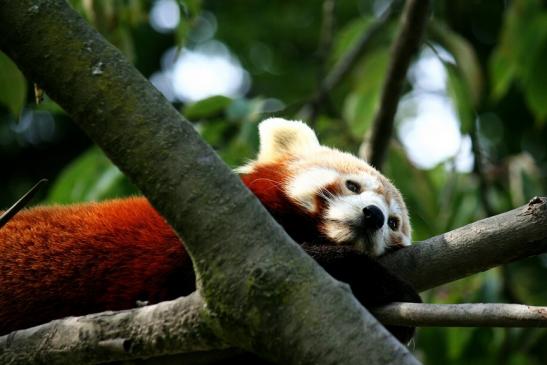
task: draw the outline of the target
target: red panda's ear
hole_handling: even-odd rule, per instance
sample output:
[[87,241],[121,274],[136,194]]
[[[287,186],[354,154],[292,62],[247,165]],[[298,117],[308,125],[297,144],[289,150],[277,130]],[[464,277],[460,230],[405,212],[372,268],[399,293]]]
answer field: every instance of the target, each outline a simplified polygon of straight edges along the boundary
[[296,156],[311,152],[320,146],[317,138],[313,130],[301,121],[291,121],[280,118],[269,118],[259,124],[260,150],[258,155],[257,162],[262,163],[266,163],[278,161],[289,156]]

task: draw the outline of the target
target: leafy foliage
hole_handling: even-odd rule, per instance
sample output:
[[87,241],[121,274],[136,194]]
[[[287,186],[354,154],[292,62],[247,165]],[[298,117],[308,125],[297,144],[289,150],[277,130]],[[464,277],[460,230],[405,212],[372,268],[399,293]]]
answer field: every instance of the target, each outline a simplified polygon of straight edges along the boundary
[[[446,74],[445,86],[435,92],[448,99],[453,106],[459,129],[463,135],[474,133],[475,161],[481,156],[481,173],[460,171],[453,156],[430,168],[418,167],[398,141],[393,142],[384,171],[403,192],[411,213],[414,237],[418,240],[442,233],[494,213],[500,213],[523,204],[534,195],[545,195],[547,188],[547,67],[547,11],[544,0],[526,0],[475,2],[454,2],[436,1],[423,49],[432,50]],[[166,32],[158,32],[150,25],[151,9],[158,1],[126,1],[70,0],[73,6],[128,57],[145,76],[151,77],[171,64],[166,54],[176,58],[213,40],[222,43],[248,73],[251,87],[244,94],[214,95],[192,102],[174,99],[174,104],[230,166],[238,166],[255,155],[258,143],[256,123],[271,114],[295,119],[316,93],[326,76],[355,46],[358,39],[377,19],[378,10],[391,2],[371,0],[336,2],[331,40],[320,39],[324,27],[323,12],[317,1],[261,2],[180,0],[175,2],[180,19],[176,27]],[[60,203],[99,200],[138,193],[114,165],[78,131],[67,126],[67,117],[47,95],[43,104],[35,106],[32,80],[26,80],[7,57],[0,53],[0,148],[5,168],[0,203],[7,205],[39,177],[49,177],[53,182],[44,201]],[[356,153],[377,109],[390,55],[390,49],[398,24],[398,16],[389,18],[350,71],[319,106],[313,124],[323,142]],[[428,364],[544,364],[547,359],[547,331],[540,329],[495,329],[425,328],[420,330],[413,346],[414,352]],[[547,272],[547,260],[541,257],[509,265],[429,291],[424,298],[431,302],[519,302],[535,305],[547,305],[547,287],[543,279]],[[34,138],[44,125],[44,115],[54,118],[54,130],[48,138]],[[419,106],[400,108],[397,120],[401,123],[420,114]],[[405,87],[405,96],[424,97],[416,82],[412,80]]]

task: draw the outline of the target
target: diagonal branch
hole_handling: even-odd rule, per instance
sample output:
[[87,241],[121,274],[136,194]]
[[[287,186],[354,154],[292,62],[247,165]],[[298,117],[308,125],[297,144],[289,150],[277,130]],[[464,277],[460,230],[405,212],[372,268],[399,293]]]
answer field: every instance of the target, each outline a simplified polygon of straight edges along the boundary
[[430,0],[408,0],[402,15],[402,23],[399,32],[392,49],[391,60],[383,87],[379,108],[372,125],[370,140],[364,146],[364,157],[377,169],[381,170],[394,129],[394,119],[408,68],[412,59],[418,51],[429,13]]
[[547,252],[547,197],[535,197],[528,204],[505,213],[490,217],[429,239],[408,248],[383,257],[380,261],[388,268],[412,284],[417,290],[421,291],[471,275],[504,264],[530,256]]
[[309,103],[303,107],[299,114],[306,114],[312,126],[323,105],[334,88],[342,82],[350,73],[358,62],[369,48],[372,41],[381,31],[392,17],[395,12],[394,9],[399,2],[398,0],[394,0],[374,22],[361,35],[349,52],[347,52],[326,76],[319,85],[319,89],[316,94],[312,97]]

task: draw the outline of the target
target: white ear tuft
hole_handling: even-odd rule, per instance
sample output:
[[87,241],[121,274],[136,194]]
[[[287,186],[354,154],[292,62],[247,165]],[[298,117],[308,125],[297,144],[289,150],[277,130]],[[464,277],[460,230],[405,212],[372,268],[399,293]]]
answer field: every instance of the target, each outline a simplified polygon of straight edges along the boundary
[[257,161],[261,163],[273,162],[286,157],[300,155],[312,151],[320,146],[317,138],[313,130],[304,123],[300,121],[291,121],[280,118],[270,118],[261,122],[259,126],[260,148]]

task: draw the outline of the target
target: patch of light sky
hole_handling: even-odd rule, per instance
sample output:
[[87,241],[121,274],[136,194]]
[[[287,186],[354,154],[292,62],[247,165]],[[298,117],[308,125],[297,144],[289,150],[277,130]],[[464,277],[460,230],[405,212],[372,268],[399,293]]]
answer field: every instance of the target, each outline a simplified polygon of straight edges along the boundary
[[[399,124],[398,134],[412,162],[419,167],[428,169],[451,159],[457,171],[471,171],[473,164],[473,160],[469,136],[462,136],[453,104],[447,94],[447,74],[441,61],[455,63],[450,54],[440,48],[436,48],[437,53],[426,47],[408,74],[414,90],[401,100],[398,116]],[[213,39],[217,24],[213,14],[204,13],[196,22],[197,26],[189,36],[194,46],[177,51],[173,49],[166,52],[162,59],[162,69],[151,76],[150,81],[171,101],[193,102],[214,95],[223,95],[231,97],[239,97],[245,94],[250,86],[250,76],[242,67],[237,58],[231,54],[225,45]],[[171,32],[177,27],[180,20],[180,12],[176,0],[157,0],[152,9],[150,19],[151,26],[159,32]]]
[[[212,39],[216,30],[216,21],[212,15],[206,13],[197,19],[195,28],[190,36],[195,46],[178,50],[172,49],[166,52],[162,58],[162,70],[153,74],[149,80],[171,101],[194,102],[215,95],[223,95],[231,97],[238,97],[244,95],[250,87],[250,76],[242,67],[237,58],[233,56],[224,44]],[[151,11],[150,22],[152,27],[160,32],[172,31],[177,27],[180,20],[179,8],[175,0],[157,0]]]
[[448,160],[453,159],[455,170],[465,172],[471,171],[473,164],[470,137],[461,135],[459,124],[452,101],[447,94],[447,76],[446,71],[439,57],[447,62],[454,62],[449,54],[440,49],[436,55],[430,48],[425,48],[418,60],[412,67],[409,73],[409,78],[413,86],[413,91],[405,96],[402,100],[399,109],[398,118],[400,122],[398,130],[398,135],[404,146],[411,161],[419,167],[428,169]]

